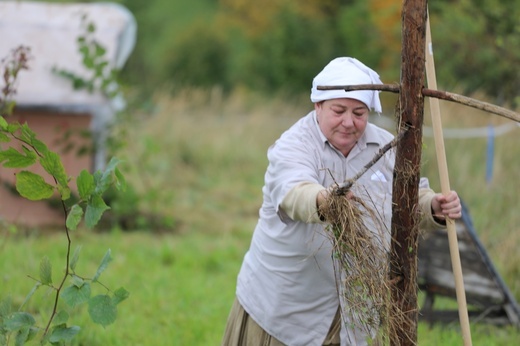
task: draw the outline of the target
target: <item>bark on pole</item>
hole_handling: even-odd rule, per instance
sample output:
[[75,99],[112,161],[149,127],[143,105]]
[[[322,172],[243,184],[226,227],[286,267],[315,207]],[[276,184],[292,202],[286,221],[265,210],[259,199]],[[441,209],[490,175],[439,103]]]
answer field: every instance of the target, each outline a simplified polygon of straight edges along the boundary
[[391,297],[393,303],[390,315],[394,320],[390,325],[389,337],[391,345],[417,345],[418,306],[417,301],[417,268],[418,226],[419,216],[417,208],[418,202],[418,188],[420,176],[420,165],[424,108],[424,98],[422,94],[425,77],[425,36],[427,5],[427,0],[403,0],[402,19],[401,86],[398,104],[400,116],[398,121],[399,131],[409,128],[396,148],[396,159],[393,184],[392,241],[390,264],[390,278],[393,283]]

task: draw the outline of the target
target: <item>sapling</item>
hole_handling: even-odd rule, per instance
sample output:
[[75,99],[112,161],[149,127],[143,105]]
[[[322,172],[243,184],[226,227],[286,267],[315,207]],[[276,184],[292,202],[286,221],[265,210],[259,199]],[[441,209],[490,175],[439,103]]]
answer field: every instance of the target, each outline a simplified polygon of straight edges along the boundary
[[[16,91],[16,83],[19,72],[27,68],[30,57],[30,48],[21,46],[12,51],[12,55],[2,61],[4,86],[0,93],[0,163],[4,168],[17,170],[15,182],[16,191],[24,198],[35,201],[48,200],[58,194],[63,212],[63,231],[67,240],[66,244],[65,267],[59,280],[54,282],[52,272],[52,264],[48,257],[44,257],[40,262],[38,278],[32,278],[36,283],[18,309],[14,311],[10,297],[0,300],[0,345],[23,345],[31,340],[39,340],[41,344],[61,345],[73,339],[81,328],[68,323],[69,316],[63,304],[73,308],[81,304],[88,304],[88,311],[92,322],[106,326],[114,322],[117,316],[117,305],[128,297],[129,293],[123,287],[112,291],[98,280],[111,260],[110,248],[105,254],[93,277],[85,277],[75,273],[80,251],[80,246],[72,253],[71,233],[77,230],[82,220],[87,228],[93,228],[106,210],[110,209],[103,200],[103,194],[112,186],[119,190],[125,189],[126,182],[118,167],[120,160],[112,158],[105,170],[92,174],[84,169],[75,179],[68,176],[59,155],[48,147],[26,123],[10,122],[5,119],[14,111],[15,104],[12,98]],[[26,304],[41,287],[51,288],[52,308],[46,321],[40,321],[32,314],[23,310]],[[40,165],[49,176],[52,183],[48,182],[43,176],[30,170],[33,165]],[[74,202],[70,203],[72,193],[69,184],[76,182],[78,197]],[[92,296],[92,284],[100,285],[105,293]]]

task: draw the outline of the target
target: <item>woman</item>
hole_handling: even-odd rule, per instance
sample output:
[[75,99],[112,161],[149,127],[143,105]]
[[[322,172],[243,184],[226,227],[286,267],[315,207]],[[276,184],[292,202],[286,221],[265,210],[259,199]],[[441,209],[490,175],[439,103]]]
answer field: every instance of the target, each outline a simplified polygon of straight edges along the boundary
[[[266,172],[262,206],[249,250],[245,256],[237,281],[236,299],[230,313],[222,346],[248,345],[364,345],[372,336],[340,315],[340,304],[347,304],[340,299],[332,255],[332,245],[326,226],[318,211],[326,199],[331,187],[344,182],[360,171],[394,135],[368,122],[370,110],[381,113],[381,105],[377,91],[317,90],[318,85],[382,84],[377,73],[354,58],[344,57],[334,59],[314,78],[311,93],[314,109],[285,132],[268,150],[269,165]],[[380,218],[377,223],[383,225],[384,234],[378,235],[388,249],[390,238],[390,231],[393,169],[396,155],[390,150],[379,160],[352,187],[351,194],[370,202]],[[419,206],[422,215],[421,228],[444,228],[442,218],[447,217],[456,219],[461,217],[461,206],[457,193],[453,191],[446,196],[434,193],[429,187],[426,179],[420,179]],[[367,226],[375,233],[381,231],[374,221]]]

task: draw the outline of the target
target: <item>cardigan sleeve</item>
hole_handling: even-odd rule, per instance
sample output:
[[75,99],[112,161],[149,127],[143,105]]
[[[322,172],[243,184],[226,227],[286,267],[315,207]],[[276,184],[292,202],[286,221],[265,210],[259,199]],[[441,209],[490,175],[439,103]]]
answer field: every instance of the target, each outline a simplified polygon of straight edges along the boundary
[[281,202],[280,207],[288,217],[295,221],[302,221],[306,223],[320,223],[324,222],[319,217],[317,205],[317,194],[326,189],[322,185],[315,183],[303,182],[290,189]]

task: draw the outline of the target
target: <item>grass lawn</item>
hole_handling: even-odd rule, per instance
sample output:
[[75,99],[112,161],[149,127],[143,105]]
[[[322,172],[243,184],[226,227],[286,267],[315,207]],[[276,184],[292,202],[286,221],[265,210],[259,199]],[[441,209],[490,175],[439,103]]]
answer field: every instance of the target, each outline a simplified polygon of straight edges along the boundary
[[[248,241],[245,236],[222,236],[198,234],[179,236],[135,232],[130,234],[102,233],[84,233],[75,241],[76,245],[83,245],[76,273],[81,276],[92,277],[107,249],[111,248],[113,260],[100,278],[100,282],[114,290],[121,286],[130,291],[130,298],[118,306],[118,318],[114,324],[105,328],[90,323],[85,304],[71,311],[69,324],[82,326],[77,345],[217,345],[221,336],[228,310],[234,297],[235,276]],[[1,284],[0,297],[10,296],[17,307],[22,303],[35,282],[26,276],[38,277],[39,260],[45,255],[51,259],[53,266],[53,278],[56,283],[64,265],[63,256],[66,239],[63,234],[4,239],[4,248],[0,255]],[[45,315],[49,313],[49,304],[41,303],[45,298],[49,301],[53,293],[41,287],[26,308],[33,313]],[[93,285],[93,294],[105,293],[104,288]]]
[[[84,305],[70,311],[69,325],[79,325],[82,329],[72,345],[219,345],[228,312],[233,299],[236,275],[249,241],[249,231],[225,235],[190,233],[179,235],[157,235],[145,232],[121,233],[96,233],[84,232],[75,239],[74,244],[83,246],[77,270],[78,275],[92,276],[107,249],[111,248],[113,260],[99,280],[113,290],[123,285],[130,293],[130,297],[118,306],[118,317],[115,323],[105,328],[90,322]],[[51,259],[53,266],[53,279],[57,280],[63,266],[62,260],[65,238],[61,233],[43,236],[17,237],[5,238],[0,256],[1,285],[0,296],[11,294],[13,301],[19,306],[34,283],[27,275],[37,277],[39,260],[45,255]],[[514,345],[520,338],[520,332],[511,328],[500,328],[483,325],[472,325],[473,345]],[[420,346],[462,345],[458,325],[433,328],[420,322],[418,342]],[[39,307],[42,316],[49,313],[48,303],[39,303],[52,293],[40,288],[27,308],[37,315]],[[104,294],[104,289],[98,287],[93,291]]]

